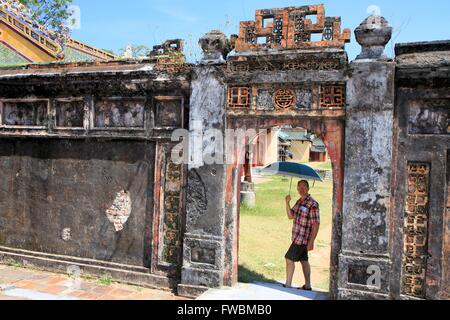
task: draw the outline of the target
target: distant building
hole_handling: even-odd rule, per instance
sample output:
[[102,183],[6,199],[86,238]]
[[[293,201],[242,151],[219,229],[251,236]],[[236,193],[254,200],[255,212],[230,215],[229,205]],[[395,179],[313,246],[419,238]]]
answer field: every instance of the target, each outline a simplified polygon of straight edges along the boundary
[[[252,160],[253,166],[266,166],[278,161],[289,161],[302,163],[315,162],[325,162],[329,159],[326,147],[323,141],[319,138],[310,133],[306,129],[300,128],[272,128],[267,131],[267,135],[263,136],[259,136],[255,139],[255,143],[252,149]],[[264,143],[260,145],[260,139],[265,139]],[[261,152],[260,147],[265,146],[264,152]]]
[[326,147],[322,140],[309,133],[306,129],[300,128],[283,128],[279,133],[279,161],[290,161],[303,163],[312,162],[325,162],[328,158]]
[[0,65],[4,66],[34,63],[59,62],[70,62],[104,60],[112,60],[118,58],[114,54],[94,47],[76,40],[65,35],[56,33],[49,30],[31,19],[26,12],[26,8],[18,2],[13,0],[0,0]]
[[[267,134],[256,137],[254,146],[252,149],[252,160],[253,166],[265,166],[269,165],[278,161],[279,153],[279,141],[278,137],[280,128],[273,128],[267,130]],[[263,146],[264,150],[259,149]]]

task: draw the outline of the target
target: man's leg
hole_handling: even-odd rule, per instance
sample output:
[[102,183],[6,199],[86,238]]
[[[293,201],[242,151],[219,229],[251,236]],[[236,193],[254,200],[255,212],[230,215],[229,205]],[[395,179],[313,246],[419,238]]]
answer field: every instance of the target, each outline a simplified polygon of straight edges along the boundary
[[295,270],[295,263],[292,261],[288,259],[286,259],[286,268],[287,278],[285,286],[289,288],[292,287],[292,283],[293,277]]
[[307,261],[303,261],[301,262],[304,275],[305,279],[305,284],[306,288],[311,288],[311,270],[310,263]]

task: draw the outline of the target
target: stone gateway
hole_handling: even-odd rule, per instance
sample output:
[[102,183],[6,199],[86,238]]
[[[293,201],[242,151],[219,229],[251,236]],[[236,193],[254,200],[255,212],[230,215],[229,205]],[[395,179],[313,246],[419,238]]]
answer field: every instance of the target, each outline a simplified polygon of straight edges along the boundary
[[[235,150],[223,162],[205,163],[201,155],[210,154],[218,142],[207,134],[212,130],[224,136],[228,130],[259,130],[288,125],[305,128],[324,141],[333,165],[333,194],[330,293],[334,299],[450,299],[450,76],[450,41],[397,44],[395,59],[388,58],[384,52],[393,30],[384,17],[370,16],[354,31],[363,52],[350,63],[344,46],[352,39],[350,30],[341,28],[341,17],[327,17],[323,4],[256,11],[255,21],[241,22],[239,33],[229,39],[217,29],[204,35],[200,42],[205,58],[197,65],[185,63],[182,40],[171,40],[155,48],[147,59],[47,64],[0,68],[0,261],[19,261],[59,272],[66,272],[75,265],[85,273],[101,275],[107,273],[119,281],[152,287],[176,290],[179,295],[196,297],[210,288],[233,286],[238,280],[239,209],[242,173],[249,163],[248,147]],[[198,133],[181,156],[190,163],[173,163],[173,155],[180,152],[171,136],[183,129]],[[208,316],[211,310],[183,309],[179,312]],[[243,147],[248,141],[239,135],[233,142]],[[230,142],[225,140],[222,146],[227,150]]]

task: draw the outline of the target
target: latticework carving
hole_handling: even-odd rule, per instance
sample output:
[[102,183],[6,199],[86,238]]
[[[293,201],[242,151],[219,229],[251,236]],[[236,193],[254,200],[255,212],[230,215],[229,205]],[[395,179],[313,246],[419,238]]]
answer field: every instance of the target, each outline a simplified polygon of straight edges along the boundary
[[274,103],[276,108],[284,110],[292,108],[295,106],[296,98],[294,91],[290,89],[280,89],[275,92],[274,97]]
[[250,106],[250,88],[248,87],[231,87],[228,91],[228,104],[229,108],[249,108]]
[[330,71],[339,69],[343,67],[342,62],[338,59],[305,59],[287,60],[281,61],[261,59],[249,62],[230,61],[228,65],[229,71],[238,73],[241,72],[266,71],[295,71],[299,70],[304,71]]
[[248,43],[252,44],[256,44],[255,28],[253,27],[247,27],[245,33],[245,41]]
[[273,40],[275,44],[280,45],[282,44],[283,34],[283,19],[280,17],[276,17],[278,18],[274,18],[273,35]]
[[346,91],[344,85],[322,85],[320,91],[320,104],[322,108],[341,108],[345,107],[346,103]]
[[425,298],[425,289],[426,273],[428,253],[428,226],[429,214],[428,210],[429,204],[429,191],[430,165],[421,163],[412,163],[408,165],[408,180],[404,224],[404,246],[403,261],[402,284],[402,294],[420,298]]
[[329,18],[327,18],[325,23],[325,27],[322,34],[322,40],[327,41],[332,41],[334,36],[334,31],[333,20]]
[[182,165],[172,163],[170,159],[166,166],[165,175],[164,201],[163,228],[162,259],[165,263],[178,264],[181,252],[181,189],[182,185],[181,181],[182,177]]
[[[311,5],[300,7],[292,7],[281,9],[276,9],[260,10],[256,11],[255,21],[243,21],[240,25],[240,33],[236,43],[236,52],[255,50],[262,48],[295,49],[298,48],[323,47],[344,47],[346,43],[350,41],[350,29],[344,29],[341,34],[341,21],[339,17],[326,17],[324,5]],[[322,38],[318,41],[312,41],[312,34],[322,34]],[[265,43],[258,43],[258,38],[266,38]],[[316,16],[317,20],[314,24],[309,16]],[[264,23],[268,19],[273,19],[273,23]]]

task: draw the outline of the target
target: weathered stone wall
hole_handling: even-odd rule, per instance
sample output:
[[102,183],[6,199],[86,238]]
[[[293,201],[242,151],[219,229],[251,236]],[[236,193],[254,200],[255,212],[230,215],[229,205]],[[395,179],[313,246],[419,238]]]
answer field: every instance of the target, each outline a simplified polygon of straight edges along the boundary
[[80,266],[84,272],[96,274],[111,274],[115,279],[156,287],[175,287],[181,277],[182,243],[184,228],[185,197],[182,191],[186,184],[186,165],[172,163],[171,154],[174,144],[170,141],[173,130],[187,127],[187,102],[189,98],[189,67],[177,64],[177,71],[156,71],[162,67],[150,62],[129,62],[89,63],[34,66],[0,70],[0,225],[0,260],[12,259],[63,272],[71,265]]
[[[238,278],[239,200],[242,164],[238,162],[245,148],[224,156],[219,150],[228,151],[229,141],[217,140],[228,129],[266,129],[285,125],[300,126],[313,132],[325,141],[333,166],[333,218],[330,287],[332,297],[343,299],[448,299],[450,267],[450,143],[449,139],[450,81],[450,42],[398,45],[396,63],[382,54],[393,33],[385,18],[370,16],[355,31],[363,51],[349,66],[343,45],[350,39],[348,29],[341,33],[340,18],[326,18],[322,5],[259,11],[254,22],[243,23],[235,54],[224,59],[233,46],[224,34],[214,30],[200,40],[205,55],[201,63],[193,68],[184,64],[179,40],[155,47],[148,61],[109,62],[35,66],[0,70],[0,260],[13,259],[64,272],[66,267],[75,264],[89,273],[108,274],[123,281],[159,287],[177,287],[179,294],[194,297],[209,288],[234,285]],[[172,133],[181,127],[191,130],[186,160],[190,165],[174,163]],[[310,41],[312,31],[322,33],[323,41]],[[312,25],[305,15],[311,13],[317,15],[317,25]],[[288,28],[294,29],[296,36],[287,40]],[[296,13],[284,22],[281,14]],[[260,37],[266,38],[267,44],[254,43]],[[245,145],[244,139],[237,138],[237,145]],[[209,164],[207,160],[218,160],[224,163]],[[213,139],[210,129],[220,134]],[[264,19],[275,19],[266,25]]]
[[[0,148],[0,171],[2,176],[0,191],[0,246],[57,255],[73,256],[142,267],[150,267],[150,253],[153,198],[149,182],[153,181],[154,167],[155,143],[125,141],[119,142],[46,139],[1,139]],[[129,205],[119,198],[128,198]],[[121,192],[126,192],[125,196],[121,197]]]
[[[205,291],[207,287],[221,287],[224,283],[224,267],[225,247],[224,236],[226,167],[223,158],[223,152],[215,147],[218,139],[225,134],[225,91],[223,71],[220,67],[220,59],[216,63],[212,62],[208,65],[197,66],[193,71],[189,126],[192,134],[190,141],[189,157],[191,161],[188,176],[186,220],[186,232],[184,236],[184,254],[182,272],[182,281],[178,288],[179,293],[189,296],[194,296],[199,293]],[[213,139],[207,134],[214,130],[219,134]],[[215,158],[219,161],[209,162]]]
[[[369,297],[386,298],[389,292],[389,278],[388,231],[390,212],[392,149],[394,107],[394,76],[395,66],[392,61],[364,60],[356,60],[350,64],[351,77],[348,83],[347,90],[349,102],[347,110],[345,149],[344,204],[342,235],[342,247],[339,270],[339,297],[344,299],[351,297]],[[368,283],[370,266],[375,266],[381,269],[382,280],[379,288],[369,288]]]
[[396,86],[396,116],[395,121],[397,129],[394,143],[395,149],[395,182],[393,190],[395,211],[393,211],[391,229],[392,236],[391,251],[393,266],[391,274],[391,297],[397,299],[449,299],[449,251],[450,217],[448,213],[449,170],[450,130],[449,126],[450,112],[450,42],[431,42],[397,45]]
[[355,31],[356,39],[362,47],[362,52],[349,66],[350,77],[347,87],[347,95],[348,101],[346,127],[345,150],[344,202],[342,233],[342,249],[339,260],[339,288],[338,299],[388,299],[390,291],[390,282],[389,229],[391,210],[392,152],[392,144],[394,128],[394,89],[395,63],[386,57],[384,50],[392,35],[392,28],[384,18],[379,16],[370,16],[362,22]]

